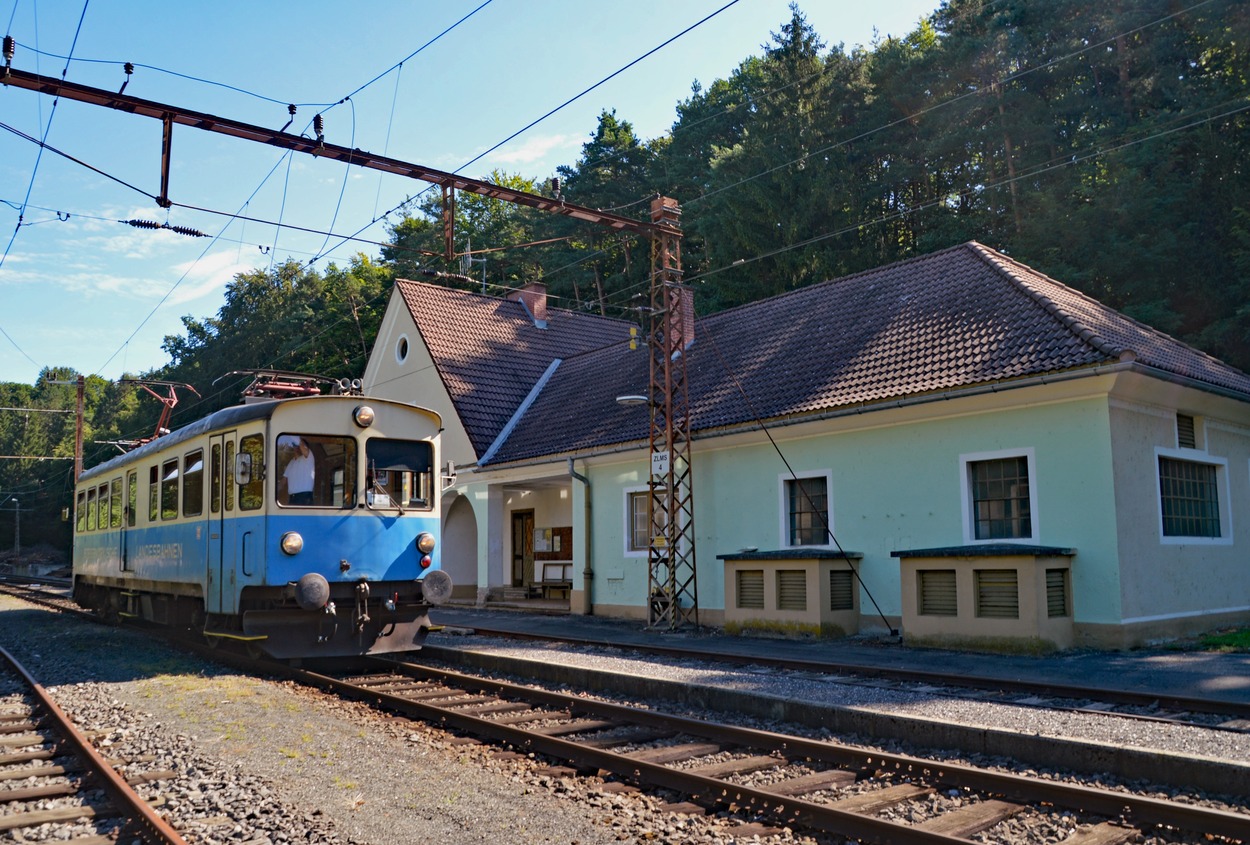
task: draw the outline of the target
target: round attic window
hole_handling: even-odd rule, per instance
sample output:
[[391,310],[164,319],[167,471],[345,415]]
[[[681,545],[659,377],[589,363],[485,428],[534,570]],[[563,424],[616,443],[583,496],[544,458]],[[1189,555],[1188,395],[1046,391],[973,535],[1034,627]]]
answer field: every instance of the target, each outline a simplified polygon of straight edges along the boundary
[[409,353],[409,340],[405,334],[398,339],[395,349],[395,354],[397,363],[401,364],[405,363]]

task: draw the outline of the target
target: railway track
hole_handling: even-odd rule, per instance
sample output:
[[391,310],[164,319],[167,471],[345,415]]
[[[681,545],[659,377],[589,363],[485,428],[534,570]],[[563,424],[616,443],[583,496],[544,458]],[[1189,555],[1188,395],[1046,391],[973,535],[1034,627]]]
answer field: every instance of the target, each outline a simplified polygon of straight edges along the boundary
[[835,743],[705,721],[383,659],[373,659],[368,672],[342,677],[289,669],[297,680],[398,713],[557,760],[566,770],[596,773],[619,783],[673,790],[700,807],[740,811],[765,823],[883,843],[969,843],[978,833],[993,838],[996,825],[1031,818],[1071,828],[1064,845],[1113,845],[1163,830],[1186,831],[1198,841],[1250,842],[1250,815],[1109,790],[900,755],[878,753]]
[[1124,842],[1159,829],[1176,829],[1216,837],[1205,841],[1250,841],[1250,815],[1028,777],[1000,773],[914,757],[885,754],[799,737],[721,725],[467,676],[423,666],[376,659],[366,675],[338,678],[234,658],[230,660],[258,671],[292,675],[301,681],[493,742],[555,759],[555,772],[593,771],[612,779],[604,788],[629,785],[656,787],[680,793],[693,806],[737,809],[759,819],[762,833],[779,826],[837,833],[864,841],[909,843],[966,842],[978,834],[995,838],[995,825],[1042,824],[1065,828],[1071,836],[1037,840],[1078,845]]
[[838,683],[897,691],[914,692],[1026,707],[1114,717],[1166,724],[1193,725],[1212,730],[1250,733],[1250,703],[1224,699],[1170,695],[1001,678],[987,678],[932,671],[855,664],[762,657],[717,651],[695,652],[682,648],[657,645],[622,644],[569,636],[535,634],[473,626],[472,630],[478,635],[513,640],[562,643],[587,648],[605,647],[674,659],[688,660],[694,657],[704,661],[800,673]]
[[[1166,724],[1191,725],[1211,730],[1250,733],[1250,703],[1209,697],[1181,696],[1051,683],[1042,683],[1006,678],[986,678],[933,671],[843,663],[763,657],[722,652],[692,652],[686,649],[661,645],[620,644],[578,637],[528,633],[474,626],[472,630],[478,635],[513,640],[563,643],[584,648],[614,648],[687,661],[693,657],[706,661],[800,673],[838,683],[896,691],[914,692],[1022,707],[1096,715]],[[36,579],[0,576],[0,590],[46,606],[89,616],[65,595],[70,583],[63,579]]]
[[113,767],[135,761],[107,761],[38,683],[6,650],[0,648],[0,837],[20,842],[43,826],[75,823],[91,831],[71,840],[77,845],[111,845],[123,831],[154,845],[186,845],[185,840],[153,809],[153,805],[134,792],[133,785],[175,777],[174,771],[160,771],[122,776]]

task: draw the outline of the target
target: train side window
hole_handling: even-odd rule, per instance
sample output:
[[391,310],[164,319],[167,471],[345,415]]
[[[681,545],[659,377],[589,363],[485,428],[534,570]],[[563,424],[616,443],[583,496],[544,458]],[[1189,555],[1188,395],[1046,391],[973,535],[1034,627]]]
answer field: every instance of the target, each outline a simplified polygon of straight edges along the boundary
[[133,470],[128,474],[127,483],[126,522],[128,527],[135,527],[137,518],[138,476],[137,470]]
[[158,466],[154,465],[149,468],[149,483],[148,500],[149,522],[156,522],[159,512],[159,470]]
[[[224,488],[224,507],[226,512],[231,512],[234,508],[234,498],[235,486],[232,479],[228,478]],[[228,477],[233,471],[234,460],[235,454],[235,445],[233,441],[226,442],[225,452],[224,469]]]
[[96,529],[96,520],[97,514],[96,503],[97,491],[94,487],[86,492],[86,506],[87,522],[86,529],[89,531]]
[[123,508],[122,487],[122,479],[119,477],[111,481],[110,514],[110,526],[113,528],[120,528],[122,524],[122,512]]
[[221,507],[221,445],[214,443],[211,448],[210,469],[210,511],[214,514],[220,513]]
[[109,489],[107,484],[103,484],[99,486],[97,493],[97,513],[98,511],[97,526],[100,530],[108,528],[108,493]]
[[195,516],[203,513],[203,492],[204,472],[203,449],[186,454],[184,458],[183,473],[183,516]]
[[264,439],[262,434],[254,434],[241,438],[239,445],[240,454],[244,454],[250,457],[250,471],[248,483],[239,486],[239,505],[241,510],[256,510],[261,508],[264,503],[263,493],[264,485]]
[[76,498],[76,532],[81,533],[86,530],[86,521],[87,517],[86,508],[86,491],[78,491]]
[[178,489],[179,461],[175,459],[164,462],[161,469],[160,498],[162,520],[168,520],[178,518]]

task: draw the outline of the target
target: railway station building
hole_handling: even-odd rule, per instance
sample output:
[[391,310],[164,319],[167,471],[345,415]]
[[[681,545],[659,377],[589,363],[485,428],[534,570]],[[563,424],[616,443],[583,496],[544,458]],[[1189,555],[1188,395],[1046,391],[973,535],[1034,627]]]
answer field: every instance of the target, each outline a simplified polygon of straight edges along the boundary
[[[1250,622],[1250,376],[974,241],[959,246],[702,317],[683,341],[690,398],[695,549],[699,622],[710,625],[829,636],[896,629],[915,644],[1022,649],[1123,648]],[[445,420],[442,566],[453,576],[457,599],[480,604],[540,596],[569,602],[570,612],[646,620],[648,613],[648,407],[616,401],[648,391],[648,354],[630,344],[630,322],[549,306],[542,284],[499,298],[419,282],[398,281],[365,372],[366,393],[431,407]]]

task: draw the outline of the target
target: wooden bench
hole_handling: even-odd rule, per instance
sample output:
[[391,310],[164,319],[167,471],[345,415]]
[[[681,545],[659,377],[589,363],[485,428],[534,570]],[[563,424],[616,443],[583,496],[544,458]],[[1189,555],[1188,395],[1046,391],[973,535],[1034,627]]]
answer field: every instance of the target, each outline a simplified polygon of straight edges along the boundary
[[[541,578],[540,585],[543,597],[549,599],[554,597],[567,598],[571,592],[572,584],[572,561],[542,561]],[[555,596],[556,591],[559,591],[559,595]]]

